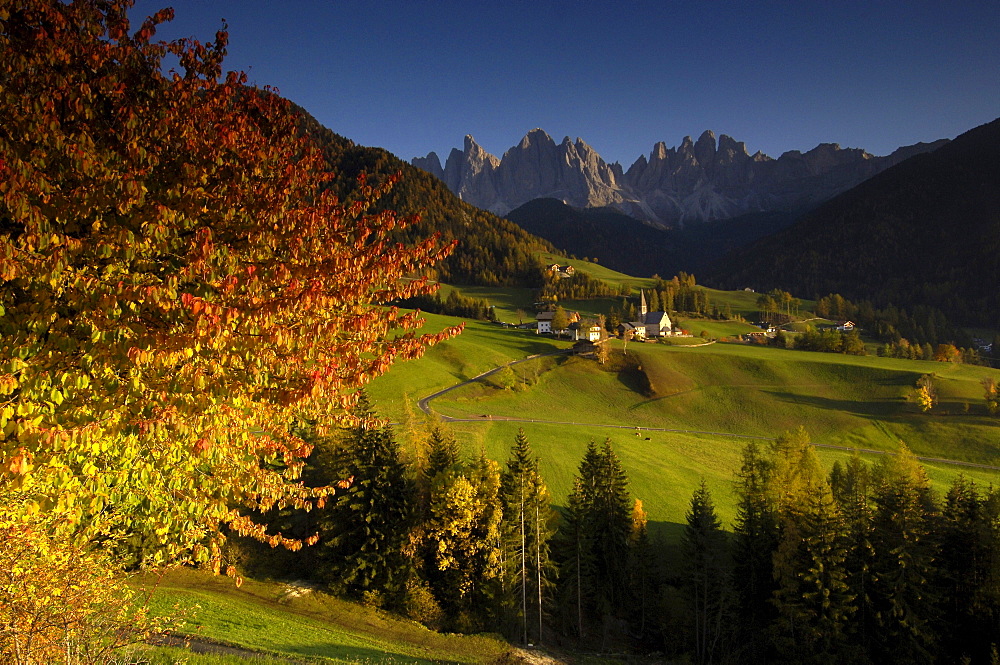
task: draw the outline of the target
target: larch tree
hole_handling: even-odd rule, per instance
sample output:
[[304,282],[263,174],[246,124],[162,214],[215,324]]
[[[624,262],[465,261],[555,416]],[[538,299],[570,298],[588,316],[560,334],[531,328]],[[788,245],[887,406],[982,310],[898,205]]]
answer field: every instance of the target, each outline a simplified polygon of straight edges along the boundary
[[[398,359],[418,357],[426,346],[458,332],[418,335],[419,317],[382,304],[432,291],[426,279],[403,280],[451,251],[432,237],[409,247],[395,242],[393,234],[413,223],[390,212],[371,212],[371,206],[393,183],[359,183],[357,198],[342,204],[324,187],[331,179],[318,148],[300,134],[289,103],[271,92],[248,87],[243,73],[222,74],[228,34],[221,29],[211,43],[153,41],[157,26],[173,16],[165,9],[132,30],[127,15],[132,0],[26,0],[0,3],[0,479],[5,498],[18,493],[20,515],[46,514],[48,526],[83,537],[112,536],[143,562],[220,561],[221,527],[294,548],[302,543],[266,532],[245,510],[319,502],[332,488],[307,488],[296,479],[311,447],[288,430],[294,417],[316,422],[321,430],[346,419],[357,389]],[[164,72],[166,57],[176,58],[178,72]]]
[[554,515],[550,506],[549,493],[538,470],[538,459],[532,454],[528,440],[522,429],[518,431],[501,479],[500,494],[503,506],[505,582],[508,596],[516,596],[516,617],[520,624],[518,632],[526,645],[533,635],[539,644],[544,638],[544,620],[549,591],[554,581],[554,567],[549,555],[549,541],[552,536]]
[[847,546],[844,531],[843,519],[811,445],[801,431],[779,439],[776,473],[772,478],[778,500],[778,542],[773,556],[775,588],[773,601],[779,616],[772,629],[778,651],[791,662],[838,663],[846,651],[848,623],[854,612],[854,598],[849,589],[845,564]]

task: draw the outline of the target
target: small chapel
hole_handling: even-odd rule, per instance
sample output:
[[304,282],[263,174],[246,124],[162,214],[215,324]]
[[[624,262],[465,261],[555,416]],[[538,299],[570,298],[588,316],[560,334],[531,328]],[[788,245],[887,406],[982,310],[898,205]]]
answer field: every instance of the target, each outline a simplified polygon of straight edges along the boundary
[[649,312],[644,292],[640,290],[640,306],[638,320],[619,324],[618,333],[623,336],[648,337],[664,337],[672,334],[672,323],[667,312],[663,311]]

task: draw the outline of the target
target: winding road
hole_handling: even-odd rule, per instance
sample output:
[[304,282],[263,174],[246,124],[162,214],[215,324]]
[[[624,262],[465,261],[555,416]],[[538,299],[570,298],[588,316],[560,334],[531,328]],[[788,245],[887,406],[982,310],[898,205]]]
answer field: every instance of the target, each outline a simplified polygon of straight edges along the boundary
[[[571,354],[571,349],[540,354],[535,354],[522,359],[512,361],[422,398],[418,400],[417,405],[425,414],[436,416],[445,422],[506,422],[582,426],[598,428],[621,429],[639,432],[658,432],[708,436],[713,436],[770,441],[774,438],[761,436],[723,432],[652,427],[640,427],[633,425],[579,422],[521,418],[488,414],[477,417],[461,418],[434,412],[429,405],[431,401],[449,392],[483,379],[498,372],[507,367],[544,357]],[[942,464],[987,470],[1000,471],[1000,466],[943,458],[917,455],[917,459],[923,462]],[[813,443],[814,447],[847,451],[857,450],[862,453],[882,455],[895,453],[888,451],[831,444]]]

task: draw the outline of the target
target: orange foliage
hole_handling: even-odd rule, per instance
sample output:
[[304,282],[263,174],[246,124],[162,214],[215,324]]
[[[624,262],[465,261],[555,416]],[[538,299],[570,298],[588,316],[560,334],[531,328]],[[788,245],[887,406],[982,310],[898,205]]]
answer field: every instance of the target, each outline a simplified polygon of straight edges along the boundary
[[[371,205],[394,183],[362,184],[358,199],[340,203],[323,188],[330,179],[318,150],[300,135],[288,102],[269,91],[247,87],[245,74],[221,72],[228,35],[221,30],[213,43],[153,41],[157,25],[173,16],[165,9],[132,32],[126,15],[131,0],[29,0],[13,3],[0,0],[0,373],[0,485],[31,493],[23,512],[58,514],[69,531],[124,534],[129,555],[149,561],[218,560],[221,525],[275,544],[297,547],[300,543],[270,534],[241,514],[241,507],[306,506],[334,489],[309,489],[295,480],[311,447],[287,431],[293,417],[331,425],[353,404],[355,391],[399,359],[417,358],[425,347],[459,332],[418,335],[419,317],[382,304],[433,291],[426,281],[403,279],[451,252],[433,237],[408,247],[392,241],[392,232],[413,223],[390,212],[370,213]],[[165,56],[176,56],[179,72],[160,72]]]

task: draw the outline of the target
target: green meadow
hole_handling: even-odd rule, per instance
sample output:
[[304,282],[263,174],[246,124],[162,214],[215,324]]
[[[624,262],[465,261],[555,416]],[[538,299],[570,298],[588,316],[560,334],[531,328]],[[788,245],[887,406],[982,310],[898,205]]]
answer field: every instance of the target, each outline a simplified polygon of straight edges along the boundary
[[[494,459],[503,460],[518,428],[523,427],[542,462],[542,469],[557,504],[563,502],[588,441],[611,437],[630,477],[631,489],[663,532],[674,532],[683,519],[691,493],[703,477],[715,496],[721,517],[729,525],[734,513],[732,481],[743,448],[749,440],[765,441],[803,425],[815,444],[894,452],[903,441],[919,456],[1000,466],[1000,422],[985,411],[980,380],[988,375],[1000,380],[999,371],[977,366],[785,350],[755,345],[720,343],[697,346],[611,341],[612,354],[628,353],[635,368],[618,372],[587,358],[562,356],[538,358],[514,366],[517,388],[503,391],[488,378],[446,393],[430,403],[436,414],[472,421],[449,424],[470,455],[483,450]],[[398,365],[373,383],[370,390],[385,417],[399,421],[417,400],[510,361],[569,347],[571,343],[482,322],[468,322],[464,334],[428,350],[424,358]],[[986,486],[1000,479],[997,470],[924,462],[929,474],[941,493],[960,472]],[[930,414],[921,413],[905,396],[923,374],[934,374],[941,402]],[[738,333],[743,323],[693,320],[690,327],[716,338]],[[828,466],[852,454],[847,450],[819,447],[820,457]],[[428,316],[428,329],[439,329],[455,319]]]
[[177,569],[157,582],[151,574],[134,580],[138,586],[155,586],[149,605],[152,613],[186,617],[178,632],[199,642],[222,645],[236,645],[256,655],[197,655],[174,648],[142,648],[142,662],[160,663],[303,662],[341,663],[477,663],[493,661],[510,648],[504,641],[488,636],[442,634],[378,610],[342,600],[318,591],[307,590],[284,583],[247,580],[238,589],[233,579],[189,569]]

